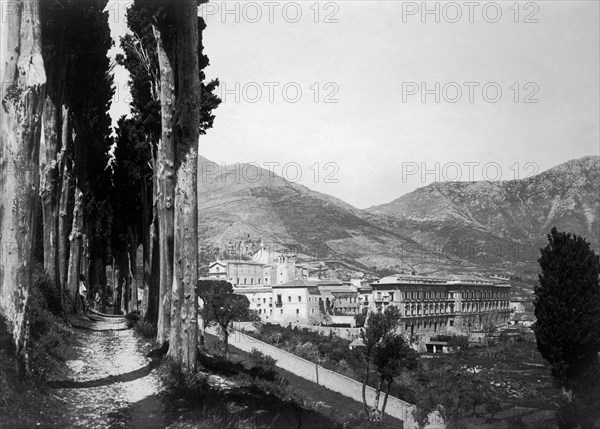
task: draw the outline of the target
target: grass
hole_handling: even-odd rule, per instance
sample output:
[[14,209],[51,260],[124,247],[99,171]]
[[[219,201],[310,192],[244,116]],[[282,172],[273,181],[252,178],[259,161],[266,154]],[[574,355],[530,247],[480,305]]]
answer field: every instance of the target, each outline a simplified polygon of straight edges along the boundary
[[75,343],[73,331],[64,317],[60,315],[60,299],[56,288],[43,273],[41,267],[35,268],[28,304],[28,314],[30,333],[28,344],[29,366],[29,373],[25,375],[18,374],[14,343],[11,332],[3,317],[0,321],[0,427],[20,428],[25,427],[33,427],[42,422],[55,421],[59,426],[63,416],[60,405],[54,399],[50,391],[44,388],[44,383],[47,373],[66,371],[65,360],[69,358],[69,350]]
[[[302,398],[304,406],[313,410],[332,420],[341,427],[354,428],[380,428],[384,429],[400,427],[400,421],[387,415],[381,424],[366,422],[363,412],[363,405],[339,393],[332,391],[280,368],[275,366],[274,370],[281,379],[285,380],[288,386]],[[249,362],[253,359],[252,354],[238,349],[230,344],[229,360],[235,363]],[[209,351],[221,349],[220,339],[207,333],[206,340],[206,346]]]
[[200,370],[195,372],[186,370],[169,358],[165,359],[159,368],[159,375],[165,388],[164,402],[170,418],[198,427],[249,428],[290,427],[332,428],[341,427],[326,417],[304,407],[300,398],[281,380],[271,380],[258,375],[253,370],[240,363],[230,361],[220,356],[201,355]]

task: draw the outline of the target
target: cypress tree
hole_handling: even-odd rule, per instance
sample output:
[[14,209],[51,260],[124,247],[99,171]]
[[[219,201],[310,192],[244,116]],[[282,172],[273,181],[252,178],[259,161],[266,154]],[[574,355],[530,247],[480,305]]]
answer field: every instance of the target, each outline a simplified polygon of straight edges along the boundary
[[548,237],[548,244],[541,249],[539,283],[535,288],[535,314],[537,321],[534,328],[538,349],[544,358],[551,364],[552,374],[562,387],[570,389],[574,380],[592,364],[597,362],[600,349],[600,288],[599,279],[600,265],[599,258],[583,237],[559,231],[554,227]]

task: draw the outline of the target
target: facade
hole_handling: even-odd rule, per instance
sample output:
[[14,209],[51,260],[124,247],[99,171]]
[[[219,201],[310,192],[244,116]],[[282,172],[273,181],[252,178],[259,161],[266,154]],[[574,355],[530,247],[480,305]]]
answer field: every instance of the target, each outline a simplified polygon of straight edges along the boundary
[[271,263],[266,264],[262,262],[242,260],[218,260],[213,262],[209,265],[208,276],[212,278],[229,281],[236,288],[269,286],[273,284],[282,284],[296,279],[308,277],[308,269],[301,265],[295,264],[295,259],[293,255],[278,255],[277,260]]
[[364,311],[383,311],[390,305],[397,306],[402,316],[400,330],[408,336],[417,336],[426,341],[432,336],[444,333],[451,334],[475,334],[489,324],[504,325],[509,323],[511,314],[510,297],[510,284],[492,280],[449,280],[413,275],[396,275],[383,278],[370,284],[356,280],[346,284],[336,280],[309,279],[307,269],[296,263],[292,255],[278,255],[277,261],[267,264],[260,262],[227,260],[213,262],[209,268],[209,277],[231,282],[236,293],[243,294],[249,299],[251,309],[257,312],[263,322],[276,323],[286,325],[290,323],[307,325],[347,323],[353,325],[355,316]]
[[370,307],[370,311],[384,311],[387,306],[393,305],[399,308],[402,316],[401,330],[409,336],[417,335],[427,339],[431,336],[441,333],[466,333],[482,329],[486,324],[503,325],[508,324],[510,317],[510,284],[487,281],[471,280],[448,280],[410,275],[408,276],[390,276],[371,283],[373,289]]
[[264,286],[262,287],[256,287],[234,288],[234,292],[246,296],[250,304],[249,309],[255,311],[260,317],[263,322],[272,322],[273,314],[274,310],[272,289],[271,286]]
[[265,277],[265,269],[264,264],[252,261],[236,260],[217,260],[209,265],[208,277],[229,281],[235,287],[251,287],[255,286],[268,285],[269,283]]
[[317,282],[303,279],[298,279],[282,284],[273,285],[272,290],[274,306],[273,322],[283,324],[293,323],[306,324],[314,324],[319,322],[322,318],[320,307],[320,302],[321,298]]

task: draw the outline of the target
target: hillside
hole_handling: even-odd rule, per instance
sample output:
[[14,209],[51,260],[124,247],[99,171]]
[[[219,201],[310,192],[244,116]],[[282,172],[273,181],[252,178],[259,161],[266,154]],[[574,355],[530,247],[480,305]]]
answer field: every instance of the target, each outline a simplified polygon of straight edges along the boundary
[[407,236],[416,241],[433,245],[452,243],[448,248],[461,249],[470,249],[471,258],[477,265],[490,266],[504,266],[508,269],[530,269],[537,259],[538,249],[546,242],[546,235],[555,224],[559,229],[582,235],[597,249],[600,244],[600,156],[589,156],[564,163],[530,178],[521,180],[490,182],[464,182],[436,183],[420,188],[389,203],[369,208],[370,219],[380,226],[392,229],[401,229]]
[[403,269],[439,275],[469,274],[486,276],[493,271],[534,278],[537,271],[537,252],[545,241],[545,235],[553,225],[584,236],[598,249],[600,242],[600,162],[598,156],[590,156],[563,164],[527,179],[501,182],[461,182],[435,183],[405,195],[387,204],[360,210],[334,197],[316,192],[252,165],[244,164],[222,168],[208,160],[202,158],[199,179],[200,244],[215,255],[229,246],[248,256],[263,246],[266,251],[288,250],[297,253],[301,259],[339,261],[366,271],[398,271]]
[[267,251],[287,250],[297,253],[300,258],[306,260],[329,260],[349,263],[366,272],[374,267],[434,271],[439,268],[431,262],[449,267],[468,265],[459,259],[447,257],[438,262],[429,252],[406,256],[407,249],[417,249],[419,244],[398,232],[383,228],[365,218],[365,213],[340,200],[288,181],[263,169],[250,165],[242,164],[237,167],[220,168],[215,164],[205,159],[200,161],[199,188],[199,237],[201,246],[223,250],[229,246],[240,246],[248,252],[254,247],[245,244],[261,241]]

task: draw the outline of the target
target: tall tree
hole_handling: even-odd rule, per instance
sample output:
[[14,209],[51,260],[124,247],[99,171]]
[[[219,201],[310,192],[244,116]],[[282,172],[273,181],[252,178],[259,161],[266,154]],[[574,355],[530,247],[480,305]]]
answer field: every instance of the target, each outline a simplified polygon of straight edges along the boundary
[[16,345],[17,354],[21,363],[24,356],[25,314],[32,276],[36,202],[38,190],[39,149],[41,133],[41,118],[44,105],[46,78],[42,55],[41,32],[39,17],[39,4],[37,0],[23,0],[13,3],[12,13],[5,13],[0,35],[2,42],[0,74],[3,83],[0,128],[0,197],[3,203],[0,207],[0,235],[3,261],[0,265],[0,312],[9,322]]
[[173,118],[173,130],[175,150],[175,171],[176,175],[174,209],[174,260],[171,321],[172,319],[169,354],[176,358],[189,368],[195,368],[197,356],[197,318],[198,306],[196,286],[198,279],[198,233],[197,166],[201,110],[201,91],[199,71],[198,0],[175,2],[177,77],[175,114]]
[[41,191],[44,225],[44,264],[49,276],[57,279],[67,299],[65,303],[69,308],[76,299],[79,273],[89,274],[89,262],[93,259],[88,251],[101,251],[106,246],[94,242],[105,238],[106,221],[102,195],[106,187],[106,153],[110,144],[110,119],[108,109],[113,94],[111,68],[107,53],[112,44],[108,23],[108,13],[103,11],[108,0],[87,0],[79,2],[63,2],[59,0],[49,0],[42,3],[43,62],[49,71],[49,88],[44,111],[45,139],[41,154]]
[[535,313],[537,320],[534,327],[538,349],[543,357],[550,363],[553,376],[563,390],[566,401],[561,405],[557,417],[560,428],[573,428],[580,425],[584,428],[592,427],[596,418],[600,417],[598,403],[600,391],[597,386],[600,379],[600,364],[598,354],[600,350],[600,260],[589,244],[583,237],[559,231],[554,227],[548,236],[548,244],[542,249],[538,261],[540,265],[539,285],[535,287]]
[[553,376],[568,390],[571,381],[592,362],[597,361],[600,350],[600,286],[599,282],[600,266],[599,258],[583,237],[559,231],[554,227],[548,236],[548,243],[541,251],[541,255],[538,261],[540,265],[539,285],[535,287],[535,315],[537,319],[534,329],[538,348],[543,357],[551,364]]

